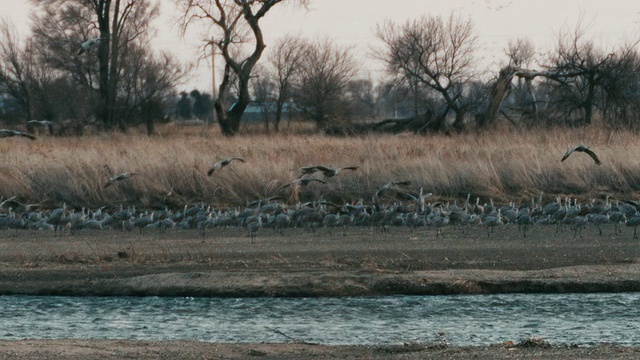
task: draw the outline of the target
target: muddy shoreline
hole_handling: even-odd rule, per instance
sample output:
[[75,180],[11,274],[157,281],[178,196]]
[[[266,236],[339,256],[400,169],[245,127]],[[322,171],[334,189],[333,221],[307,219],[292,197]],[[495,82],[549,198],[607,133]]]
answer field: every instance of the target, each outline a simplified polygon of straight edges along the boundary
[[401,228],[383,236],[372,229],[353,229],[345,236],[330,236],[326,233],[308,233],[296,228],[284,236],[266,231],[252,245],[242,229],[227,229],[202,237],[195,231],[160,232],[143,235],[132,232],[107,231],[83,232],[62,237],[47,233],[17,232],[0,238],[0,294],[94,296],[204,296],[217,297],[302,296],[306,297],[331,296],[426,295],[510,293],[617,292],[640,292],[640,243],[627,234],[613,234],[601,237],[594,233],[577,239],[567,234],[556,234],[551,226],[524,238],[514,229],[506,229],[490,239],[480,230],[470,234],[453,232],[444,238],[435,238],[429,228],[418,234]]
[[150,341],[66,339],[64,340],[40,340],[0,341],[0,358],[23,359],[41,359],[45,358],[97,360],[130,358],[143,359],[237,359],[257,358],[262,359],[302,359],[306,358],[327,359],[421,359],[429,358],[438,359],[497,359],[512,358],[551,359],[602,359],[606,358],[633,359],[640,356],[640,349],[610,345],[602,345],[591,347],[535,345],[531,346],[510,342],[481,347],[453,347],[442,344],[417,344],[413,343],[384,346],[332,346],[290,343],[274,344],[237,344],[182,341]]
[[269,273],[258,270],[232,271],[208,270],[208,265],[194,264],[133,266],[120,264],[109,268],[99,265],[84,265],[80,267],[67,265],[44,266],[35,268],[0,268],[0,295],[53,295],[76,296],[180,296],[203,297],[283,297],[425,295],[512,293],[574,293],[597,292],[631,292],[640,291],[640,264],[575,266],[540,270],[517,271],[513,270],[452,270],[395,272],[385,271],[280,271]]

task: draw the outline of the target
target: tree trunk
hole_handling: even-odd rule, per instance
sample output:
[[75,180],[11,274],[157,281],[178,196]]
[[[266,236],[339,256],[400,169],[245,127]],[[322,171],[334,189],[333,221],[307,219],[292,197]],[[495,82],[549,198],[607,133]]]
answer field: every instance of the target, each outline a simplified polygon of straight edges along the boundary
[[109,91],[108,85],[109,83],[109,45],[111,41],[110,32],[110,0],[101,0],[96,10],[97,14],[100,37],[103,39],[98,46],[98,51],[97,53],[99,65],[99,90],[100,100],[98,116],[106,129],[111,129],[112,125],[110,122]]
[[120,9],[120,0],[115,0],[113,22],[111,28],[111,45],[109,83],[108,109],[109,123],[117,125],[120,131],[126,131],[126,125],[122,117],[116,118],[117,89],[118,83],[119,60],[120,32],[118,22],[118,16]]
[[467,112],[466,111],[462,109],[458,109],[455,113],[456,113],[456,116],[454,121],[452,125],[455,130],[459,133],[463,131],[464,129],[464,118]]
[[533,90],[532,81],[532,79],[526,79],[525,83],[532,103],[533,115],[533,119],[537,122],[538,118],[538,114],[539,112],[537,100],[535,93]]
[[588,89],[587,90],[587,95],[583,105],[585,118],[584,117],[584,121],[585,125],[590,125],[592,122],[593,107],[595,95],[595,85],[593,77],[589,77]]
[[145,122],[147,135],[150,136],[151,136],[154,134],[155,130],[155,125],[153,117],[149,116],[148,116]]
[[488,105],[485,111],[477,117],[477,126],[481,128],[491,124],[495,121],[500,110],[503,102],[507,95],[515,72],[513,68],[509,66],[501,70],[497,79],[494,83],[491,88]]
[[282,89],[276,101],[276,106],[274,118],[273,122],[274,126],[274,131],[277,132],[279,131],[279,127],[282,116],[284,106],[287,96],[283,93]]
[[228,122],[229,126],[234,133],[230,135],[235,135],[239,130],[242,117],[248,105],[246,101],[242,103],[239,99],[234,106],[229,112],[228,117]]
[[282,104],[278,102],[276,105],[276,109],[274,118],[273,123],[274,130],[276,133],[279,132],[279,127],[282,116],[283,109],[283,105]]
[[[281,0],[262,1],[262,7],[254,14],[252,6],[253,1],[249,2],[242,2],[242,10],[245,21],[250,28],[255,38],[255,47],[251,55],[240,62],[235,61],[229,51],[229,46],[231,43],[231,34],[236,30],[233,28],[223,28],[225,31],[225,38],[221,47],[221,53],[225,60],[225,74],[219,88],[218,97],[215,106],[218,115],[222,134],[226,136],[234,136],[239,130],[242,116],[250,101],[249,91],[248,87],[252,71],[257,62],[260,58],[265,48],[263,35],[258,23],[260,18],[266,14],[269,9],[281,1]],[[238,98],[234,106],[227,111],[225,104],[228,95],[230,83],[230,72],[233,71],[237,76],[239,91]]]

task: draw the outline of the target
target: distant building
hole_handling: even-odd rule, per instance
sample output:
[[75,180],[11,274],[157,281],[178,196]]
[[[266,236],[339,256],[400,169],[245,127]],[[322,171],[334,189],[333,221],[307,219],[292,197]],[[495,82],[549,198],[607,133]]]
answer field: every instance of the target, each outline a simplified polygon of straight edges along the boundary
[[[276,106],[276,102],[271,102],[266,104],[260,105],[254,102],[248,104],[243,114],[242,121],[245,122],[264,122],[265,116],[264,111],[268,111],[269,120],[271,121],[275,118]],[[206,124],[206,119],[195,118],[186,120],[175,117],[174,122],[179,125],[202,125]],[[281,120],[286,121],[290,120],[295,113],[292,104],[286,102],[283,106],[282,116]],[[229,111],[237,104],[235,102],[230,106]]]
[[0,94],[0,114],[2,115],[6,115],[12,113],[13,113],[19,110],[17,101],[14,98],[7,94]]
[[[273,120],[275,116],[276,108],[276,102],[271,102],[263,104],[252,102],[247,107],[243,115],[242,120],[246,122],[259,122],[264,121],[265,117],[264,111],[268,112],[269,120]],[[282,120],[286,120],[290,119],[294,112],[293,107],[291,103],[288,102],[283,104],[282,116]],[[230,108],[230,110],[235,106],[235,102]]]

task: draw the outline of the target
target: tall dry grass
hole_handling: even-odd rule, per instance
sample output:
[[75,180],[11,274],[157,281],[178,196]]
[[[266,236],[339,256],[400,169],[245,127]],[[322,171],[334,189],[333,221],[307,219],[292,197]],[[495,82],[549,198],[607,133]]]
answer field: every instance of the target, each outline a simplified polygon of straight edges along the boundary
[[[471,133],[450,136],[376,135],[352,138],[341,138],[286,132],[274,135],[242,135],[231,138],[222,137],[216,129],[167,127],[151,138],[138,134],[116,134],[75,138],[42,137],[37,140],[7,139],[0,140],[0,194],[4,199],[15,196],[21,203],[42,203],[48,207],[60,206],[63,202],[72,207],[97,206],[181,207],[198,201],[217,206],[238,206],[257,198],[289,194],[277,189],[299,176],[299,167],[319,164],[335,166],[358,165],[360,170],[341,174],[324,185],[315,183],[303,191],[302,200],[320,197],[335,201],[353,201],[369,197],[384,183],[394,180],[412,180],[411,191],[421,188],[439,198],[464,198],[468,192],[485,200],[491,197],[498,201],[526,201],[544,191],[546,200],[558,194],[569,194],[583,198],[600,197],[606,194],[622,198],[637,198],[640,188],[640,143],[636,134],[629,132],[613,132],[599,128]],[[599,167],[585,154],[577,153],[561,164],[560,159],[568,148],[579,143],[589,145],[603,161]],[[104,189],[106,163],[114,172],[135,171],[140,175]],[[209,177],[205,173],[213,162],[227,156],[240,156],[246,159],[245,163],[236,162]]]

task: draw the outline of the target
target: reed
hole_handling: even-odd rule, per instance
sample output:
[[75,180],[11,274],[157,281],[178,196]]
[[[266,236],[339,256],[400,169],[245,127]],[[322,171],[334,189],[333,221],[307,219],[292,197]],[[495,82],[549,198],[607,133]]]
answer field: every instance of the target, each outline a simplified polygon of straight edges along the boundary
[[[88,136],[79,138],[41,137],[35,141],[11,138],[0,141],[0,196],[5,199],[15,196],[20,203],[42,203],[47,207],[59,206],[64,203],[71,207],[98,206],[179,207],[201,201],[216,206],[241,206],[254,199],[277,195],[288,196],[289,187],[279,193],[278,188],[299,176],[299,167],[313,165],[343,166],[354,165],[361,167],[356,171],[345,172],[323,184],[316,183],[303,189],[301,201],[320,197],[339,202],[370,198],[382,184],[396,180],[409,180],[413,183],[408,190],[416,192],[420,187],[440,198],[465,198],[467,193],[486,199],[526,201],[544,191],[546,200],[562,194],[588,198],[609,194],[614,197],[636,199],[640,190],[640,146],[635,133],[597,128],[514,131],[470,132],[465,134],[420,136],[411,134],[389,135],[372,135],[350,138],[342,138],[291,131],[267,135],[253,131],[231,138],[223,137],[215,129],[166,127],[160,128],[158,136],[148,137],[137,133]],[[589,145],[603,161],[599,167],[586,155],[577,153],[564,162],[559,161],[567,149],[576,144]],[[105,163],[116,173],[128,171],[140,174],[106,188]],[[243,156],[245,163],[236,162],[209,177],[205,172],[216,161],[229,156]]]

